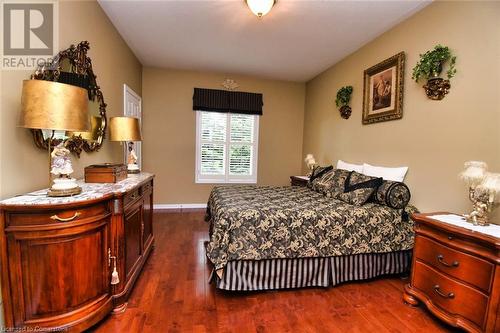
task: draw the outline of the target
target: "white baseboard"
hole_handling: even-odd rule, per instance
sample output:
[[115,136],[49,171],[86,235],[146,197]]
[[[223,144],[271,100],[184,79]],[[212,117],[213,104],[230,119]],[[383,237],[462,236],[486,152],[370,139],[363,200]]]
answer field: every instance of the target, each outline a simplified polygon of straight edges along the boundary
[[205,204],[154,204],[153,207],[154,209],[161,210],[180,209],[205,209],[207,206],[206,202]]

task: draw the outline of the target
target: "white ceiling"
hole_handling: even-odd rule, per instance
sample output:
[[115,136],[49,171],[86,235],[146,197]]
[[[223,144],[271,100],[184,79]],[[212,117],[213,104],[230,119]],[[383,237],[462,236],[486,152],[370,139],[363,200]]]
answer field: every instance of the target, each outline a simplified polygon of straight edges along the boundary
[[259,19],[251,13],[243,0],[179,1],[118,1],[98,0],[101,6],[143,65],[148,66],[244,74],[268,78],[295,81],[307,81],[373,39],[429,4],[429,1],[359,1],[279,0],[269,14]]

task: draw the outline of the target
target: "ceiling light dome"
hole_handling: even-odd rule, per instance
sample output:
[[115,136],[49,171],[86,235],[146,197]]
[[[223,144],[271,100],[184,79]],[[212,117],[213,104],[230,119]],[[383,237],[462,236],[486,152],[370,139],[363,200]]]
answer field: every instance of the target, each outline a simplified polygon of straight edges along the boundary
[[270,11],[275,3],[275,0],[246,0],[246,2],[249,8],[254,14],[260,18],[270,12]]

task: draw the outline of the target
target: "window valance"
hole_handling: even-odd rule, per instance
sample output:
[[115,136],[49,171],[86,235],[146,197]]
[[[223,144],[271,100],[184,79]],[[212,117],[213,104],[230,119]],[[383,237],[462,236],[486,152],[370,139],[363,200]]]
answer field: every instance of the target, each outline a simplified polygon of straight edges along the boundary
[[193,110],[198,111],[207,111],[233,113],[257,115],[262,115],[263,99],[262,94],[256,93],[240,92],[221,90],[212,89],[194,88],[193,103]]

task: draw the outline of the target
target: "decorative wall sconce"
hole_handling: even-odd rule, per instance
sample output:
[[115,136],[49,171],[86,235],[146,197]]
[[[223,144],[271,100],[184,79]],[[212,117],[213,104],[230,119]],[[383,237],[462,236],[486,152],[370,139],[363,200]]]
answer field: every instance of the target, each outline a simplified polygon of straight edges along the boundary
[[[438,44],[433,49],[422,54],[420,54],[420,59],[413,69],[412,78],[416,82],[418,83],[419,79],[427,79],[427,83],[422,87],[425,89],[427,97],[433,100],[442,100],[449,91],[451,85],[449,80],[455,75],[457,71],[455,67],[456,60],[456,56],[454,56],[449,48]],[[444,64],[449,62],[449,66],[446,73],[448,79],[443,79],[440,75],[443,69]]]
[[469,185],[469,198],[473,204],[473,211],[469,214],[464,215],[467,221],[476,225],[489,226],[489,215],[500,202],[500,173],[487,173],[487,165],[485,162],[475,161],[469,161],[464,164],[464,170],[460,175],[463,180]]
[[352,86],[346,86],[339,89],[336,96],[336,100],[335,102],[337,107],[341,107],[340,108],[339,110],[342,118],[347,119],[349,118],[352,112],[352,108],[348,105],[350,101],[353,88]]
[[442,78],[436,77],[438,78],[430,78],[427,82],[423,87],[425,90],[427,97],[433,100],[440,100],[444,98],[446,94],[448,94],[449,90],[451,87],[450,81]]

